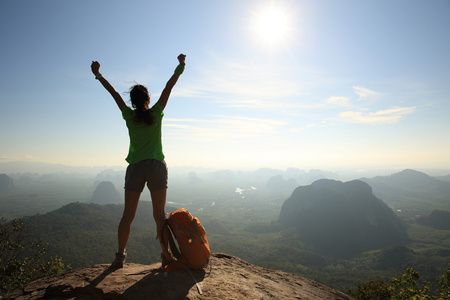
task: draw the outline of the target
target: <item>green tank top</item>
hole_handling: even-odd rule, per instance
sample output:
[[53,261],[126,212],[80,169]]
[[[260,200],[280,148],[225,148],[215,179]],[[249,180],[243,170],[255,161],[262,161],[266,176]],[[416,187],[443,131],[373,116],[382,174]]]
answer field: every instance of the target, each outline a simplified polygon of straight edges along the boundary
[[160,161],[164,159],[162,147],[161,131],[162,129],[162,119],[164,115],[163,111],[160,105],[157,102],[150,110],[154,117],[154,123],[150,126],[143,122],[138,124],[134,121],[135,115],[135,111],[130,108],[131,107],[125,106],[122,110],[122,116],[126,123],[128,130],[130,139],[130,143],[128,155],[125,160],[132,165],[140,161],[148,159],[154,159]]

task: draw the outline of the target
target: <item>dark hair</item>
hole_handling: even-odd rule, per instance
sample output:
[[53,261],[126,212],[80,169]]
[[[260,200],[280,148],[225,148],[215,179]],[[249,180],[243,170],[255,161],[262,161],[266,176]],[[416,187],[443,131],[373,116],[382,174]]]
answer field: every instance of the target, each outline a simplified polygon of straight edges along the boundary
[[152,125],[154,121],[154,118],[150,111],[146,108],[146,104],[149,104],[150,100],[150,96],[148,90],[144,85],[136,84],[130,88],[129,92],[132,106],[135,110],[135,122],[139,124],[143,122],[148,125]]

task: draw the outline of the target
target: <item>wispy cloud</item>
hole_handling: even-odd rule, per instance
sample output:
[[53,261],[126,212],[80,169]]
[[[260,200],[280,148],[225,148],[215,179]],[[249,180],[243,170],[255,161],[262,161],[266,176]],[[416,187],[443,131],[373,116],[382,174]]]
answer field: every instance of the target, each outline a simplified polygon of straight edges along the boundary
[[12,155],[6,155],[0,156],[0,161],[36,161],[40,159],[30,154],[14,154]]
[[207,140],[211,141],[216,140],[231,140],[229,141],[253,138],[257,138],[277,133],[280,128],[286,125],[285,121],[270,119],[264,119],[241,117],[226,116],[213,120],[189,119],[173,119],[169,118],[165,119],[164,127],[167,128],[167,136],[178,139],[185,140]]
[[274,99],[270,100],[260,99],[232,99],[222,100],[222,99],[217,102],[222,103],[225,107],[236,108],[245,108],[255,110],[260,110],[270,112],[278,112],[288,116],[293,116],[298,115],[298,112],[311,109],[324,107],[319,103],[313,104],[307,103],[310,101],[283,99],[285,100]]
[[30,154],[26,154],[24,158],[25,158],[25,160],[29,161],[33,161],[37,159],[37,158]]
[[262,64],[255,62],[234,62],[224,61],[220,59],[214,59],[214,68],[208,67],[200,70],[200,76],[196,78],[196,82],[183,86],[183,90],[179,90],[177,94],[184,97],[191,97],[212,98],[218,103],[226,107],[245,108],[260,110],[271,110],[292,111],[293,108],[298,106],[293,99],[301,98],[305,93],[305,83],[299,83],[298,78],[292,75],[299,72],[292,67],[272,66],[269,64]]
[[374,96],[380,95],[381,93],[373,91],[367,88],[359,86],[353,86],[353,89],[356,94],[359,95],[359,100],[369,97]]
[[339,117],[342,121],[352,123],[357,123],[373,125],[391,124],[399,122],[404,116],[413,112],[416,110],[416,107],[397,107],[375,112],[349,111],[346,111],[339,114]]
[[332,96],[334,97],[329,97],[326,101],[327,104],[329,104],[346,107],[350,106],[350,100],[348,97],[338,96]]

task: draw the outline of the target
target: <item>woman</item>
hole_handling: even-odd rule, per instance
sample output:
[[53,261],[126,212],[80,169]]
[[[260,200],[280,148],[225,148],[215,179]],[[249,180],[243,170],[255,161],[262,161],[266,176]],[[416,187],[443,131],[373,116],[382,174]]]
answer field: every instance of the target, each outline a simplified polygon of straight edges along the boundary
[[[163,111],[167,103],[172,89],[183,72],[185,64],[185,55],[181,54],[178,57],[179,64],[163,90],[159,99],[156,104],[149,108],[150,98],[147,88],[141,85],[135,85],[130,90],[130,98],[134,110],[128,107],[120,95],[104,77],[99,72],[100,64],[96,61],[92,62],[91,69],[95,77],[112,96],[121,111],[129,132],[130,140],[129,152],[126,160],[129,164],[126,171],[125,182],[125,202],[124,211],[118,229],[118,250],[111,266],[113,268],[122,268],[126,258],[126,247],[130,233],[131,224],[135,216],[140,196],[146,183],[151,195],[153,210],[153,215],[157,228],[158,237],[161,233],[160,228],[165,218],[165,209],[168,175],[163,152],[162,153],[161,131]],[[164,232],[164,236],[168,233]]]

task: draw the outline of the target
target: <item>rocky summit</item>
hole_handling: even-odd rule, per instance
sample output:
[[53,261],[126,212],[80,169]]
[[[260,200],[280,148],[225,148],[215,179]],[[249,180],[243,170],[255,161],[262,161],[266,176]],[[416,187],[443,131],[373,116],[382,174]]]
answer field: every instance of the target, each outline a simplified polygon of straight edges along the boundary
[[212,255],[211,262],[206,268],[201,270],[173,272],[166,275],[160,269],[160,263],[150,265],[126,264],[123,269],[109,269],[109,265],[101,264],[68,272],[59,276],[39,279],[8,295],[5,299],[166,299],[309,299],[352,299],[346,295],[307,278],[283,272],[278,270],[259,267],[248,263],[238,258],[224,254],[217,253]]

